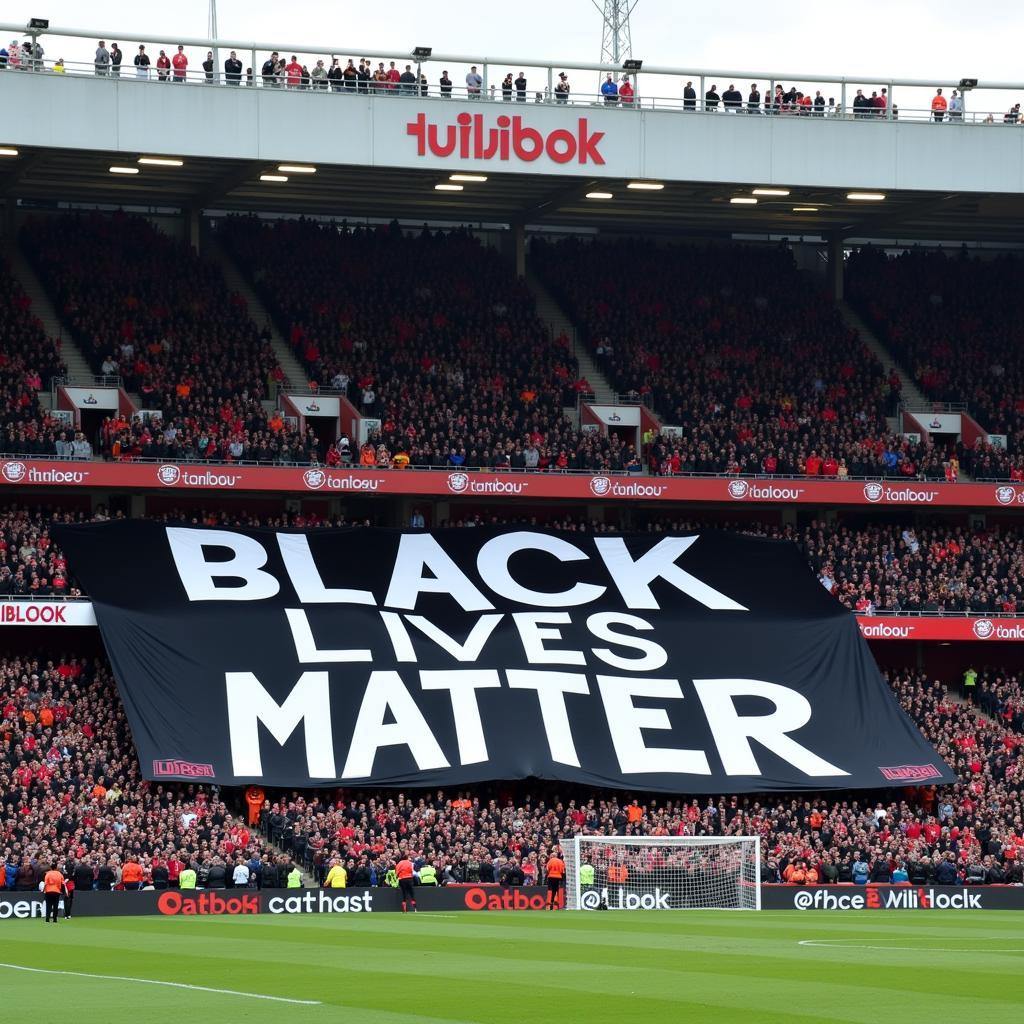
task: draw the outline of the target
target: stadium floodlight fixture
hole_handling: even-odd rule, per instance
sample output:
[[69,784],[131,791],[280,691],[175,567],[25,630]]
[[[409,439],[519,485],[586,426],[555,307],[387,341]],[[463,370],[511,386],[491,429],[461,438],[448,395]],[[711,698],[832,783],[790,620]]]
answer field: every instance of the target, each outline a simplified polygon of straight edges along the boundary
[[0,157],[17,157],[19,154],[19,149],[12,147],[0,147]]
[[278,174],[267,173],[260,175],[260,181],[267,182],[281,183],[286,182],[289,180],[287,176]]
[[447,191],[456,192],[463,191],[464,187],[462,184],[444,183],[435,184],[434,189],[438,191]]
[[115,165],[109,166],[109,172],[114,174],[131,175],[139,174],[141,170],[137,167]]
[[736,205],[755,205],[758,203],[758,199],[754,197],[740,196],[735,196],[730,198],[730,203]]
[[488,176],[478,174],[454,173],[449,176],[449,180],[453,182],[461,182],[482,183],[488,181]]
[[285,173],[304,174],[315,174],[318,169],[314,166],[308,165],[286,164],[282,164],[277,167],[279,172]]
[[149,157],[143,156],[138,158],[138,164],[166,167],[179,167],[183,166],[183,160],[177,158],[157,157]]
[[609,200],[613,198],[613,193],[601,191],[592,191],[585,194],[587,199],[602,200]]
[[979,79],[975,78],[962,78],[959,83],[959,87],[962,91],[977,88]]
[[757,196],[782,197],[786,197],[790,195],[790,190],[786,189],[762,187],[764,188],[756,188],[752,190],[752,195]]
[[49,29],[49,19],[41,18],[30,18],[26,28],[30,32],[44,31]]
[[665,187],[664,183],[645,181],[634,181],[627,184],[627,189],[638,191],[662,191]]
[[876,202],[885,200],[886,195],[882,193],[872,192],[862,192],[856,191],[848,193],[846,198],[851,201]]
[[818,212],[819,207],[813,206],[798,206],[792,208],[792,212],[797,213],[808,212]]
[[623,70],[630,73],[636,73],[641,71],[643,62],[642,59],[629,58],[625,60],[623,64]]
[[432,47],[418,46],[413,49],[412,54],[413,59],[420,61],[428,60],[432,54]]

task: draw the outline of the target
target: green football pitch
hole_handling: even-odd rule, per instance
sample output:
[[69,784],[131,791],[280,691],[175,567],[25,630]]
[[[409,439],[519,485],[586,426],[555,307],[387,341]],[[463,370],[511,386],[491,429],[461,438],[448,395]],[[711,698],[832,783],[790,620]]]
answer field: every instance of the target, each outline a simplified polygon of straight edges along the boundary
[[74,1024],[249,1022],[407,1024],[450,1022],[481,1024],[620,1024],[691,1021],[754,1024],[828,1021],[913,1024],[946,1020],[1024,1021],[1024,916],[1011,913],[865,913],[524,913],[325,916],[233,919],[82,918],[54,925],[35,920],[0,924],[0,1020],[7,1021],[68,1021]]

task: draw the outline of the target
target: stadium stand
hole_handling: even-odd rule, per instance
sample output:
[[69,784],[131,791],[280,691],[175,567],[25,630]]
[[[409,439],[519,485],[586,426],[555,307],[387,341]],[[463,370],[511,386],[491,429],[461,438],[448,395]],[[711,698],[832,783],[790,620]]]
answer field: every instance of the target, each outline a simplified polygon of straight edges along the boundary
[[599,366],[621,394],[643,400],[668,424],[683,428],[680,436],[660,438],[651,463],[660,472],[803,474],[815,476],[881,476],[944,479],[944,453],[891,434],[885,419],[898,404],[900,380],[884,376],[880,363],[842,322],[834,304],[822,293],[820,283],[797,269],[789,250],[780,247],[661,245],[642,240],[583,241],[572,238],[553,243],[533,240],[530,263],[576,321]]
[[120,376],[127,390],[139,394],[142,409],[160,413],[149,418],[113,416],[104,423],[98,450],[115,459],[201,460],[309,463],[320,455],[317,437],[289,430],[281,417],[261,406],[280,371],[267,340],[249,320],[240,298],[229,292],[217,270],[198,259],[189,247],[168,237],[143,216],[93,213],[34,218],[22,228],[21,241],[76,341],[97,374]]
[[575,402],[578,368],[565,337],[552,339],[538,319],[530,291],[508,271],[497,253],[466,231],[404,233],[395,225],[373,229],[300,220],[267,223],[253,217],[226,219],[221,230],[225,244],[258,291],[310,376],[321,388],[339,390],[364,415],[381,419],[381,429],[370,440],[390,458],[401,452],[408,456],[408,465],[613,471],[630,468],[638,453],[617,441],[578,432],[562,411]]
[[1015,316],[1010,315],[1005,303],[1021,273],[1021,261],[1014,256],[972,257],[964,250],[953,253],[935,249],[907,250],[893,257],[869,246],[855,252],[849,259],[846,276],[848,297],[911,374],[924,394],[941,403],[962,403],[989,433],[1006,435],[1006,450],[979,439],[975,446],[960,446],[960,463],[976,479],[1024,480],[1024,400],[1021,396],[1024,374],[1020,354],[1021,332]]
[[0,404],[3,416],[0,426],[0,452],[16,455],[56,455],[58,442],[68,443],[69,435],[39,402],[39,393],[50,387],[53,379],[64,372],[57,343],[46,336],[41,324],[32,312],[30,300],[13,276],[6,261],[0,258]]

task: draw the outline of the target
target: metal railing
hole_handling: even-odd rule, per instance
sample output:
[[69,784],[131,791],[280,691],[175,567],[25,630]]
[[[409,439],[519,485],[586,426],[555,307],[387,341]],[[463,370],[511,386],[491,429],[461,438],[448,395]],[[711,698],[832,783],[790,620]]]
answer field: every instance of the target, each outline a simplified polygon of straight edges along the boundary
[[[433,53],[428,60],[417,61],[408,48],[370,51],[318,44],[291,44],[203,38],[181,38],[168,43],[167,37],[132,35],[118,67],[90,60],[61,61],[57,72],[72,77],[86,76],[120,82],[198,84],[243,88],[279,88],[296,93],[404,96],[438,100],[453,99],[538,103],[635,111],[645,109],[755,116],[804,116],[809,119],[941,121],[954,124],[1019,124],[1020,116],[1012,109],[973,109],[964,97],[994,92],[1024,95],[1024,82],[982,81],[976,84],[939,77],[923,79],[797,72],[702,69],[646,65],[637,73],[617,66],[575,61],[548,62],[534,58]],[[414,76],[414,82],[328,81],[325,75],[338,55],[338,67],[343,70],[351,62],[371,61],[371,71],[379,72],[383,63]],[[87,39],[91,55],[98,41],[127,38],[119,33],[53,26],[45,32],[27,32],[23,25],[0,24],[0,31],[32,40]],[[610,74],[618,90],[626,83],[632,97],[602,95],[599,84],[591,91],[570,87],[585,77],[600,83]],[[156,68],[160,47],[170,63],[181,45],[189,61],[186,69]],[[53,52],[38,59],[27,57],[22,67],[54,72]],[[885,95],[885,106],[860,108],[857,93]],[[273,52],[285,62],[284,70],[264,78],[263,66]],[[137,45],[151,47],[149,68],[135,68]],[[525,87],[507,84],[508,70],[527,72]],[[236,51],[241,67],[228,73],[222,58],[229,51]],[[454,68],[450,86],[441,87],[439,70]],[[310,73],[286,69],[293,54]],[[471,87],[464,80],[464,70],[474,67],[478,70]],[[755,106],[751,103],[749,85],[755,82],[759,96]],[[810,104],[796,102],[794,90],[810,98]],[[206,53],[213,64],[208,72],[202,66]],[[775,99],[778,84],[789,99]],[[933,103],[932,94],[942,89],[942,100]],[[429,84],[419,80],[425,67]],[[563,74],[571,89],[562,91]]]

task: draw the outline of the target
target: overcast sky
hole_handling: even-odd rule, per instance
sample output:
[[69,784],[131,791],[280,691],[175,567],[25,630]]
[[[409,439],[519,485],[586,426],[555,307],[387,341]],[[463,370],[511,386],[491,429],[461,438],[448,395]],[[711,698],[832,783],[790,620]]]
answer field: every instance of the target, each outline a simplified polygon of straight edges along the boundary
[[[632,17],[633,53],[653,65],[855,75],[881,79],[896,77],[956,82],[962,77],[1007,81],[1024,79],[1018,44],[1024,36],[1024,7],[1002,0],[977,6],[940,0],[862,0],[855,4],[769,5],[758,4],[722,5],[679,0],[639,0]],[[390,0],[354,3],[347,0],[219,0],[219,33],[222,38],[298,43],[319,41],[343,55],[347,46],[399,55],[418,45],[429,45],[439,52],[595,62],[600,55],[601,19],[590,0],[508,0],[504,4],[477,0]],[[20,25],[33,16],[48,17],[53,25],[100,30],[120,43],[131,61],[131,34],[205,37],[208,14],[207,0],[176,0],[168,5],[148,0],[31,0],[4,0],[0,20]],[[48,59],[62,54],[68,61],[90,59],[91,50],[83,40],[56,40],[44,40]],[[1003,109],[1004,95],[987,104],[979,92],[972,99],[972,108]]]

